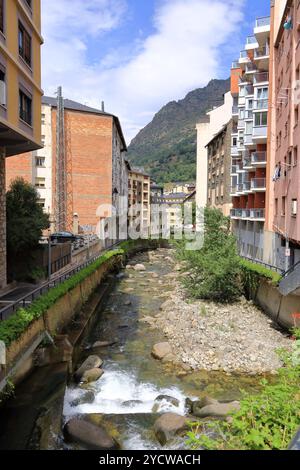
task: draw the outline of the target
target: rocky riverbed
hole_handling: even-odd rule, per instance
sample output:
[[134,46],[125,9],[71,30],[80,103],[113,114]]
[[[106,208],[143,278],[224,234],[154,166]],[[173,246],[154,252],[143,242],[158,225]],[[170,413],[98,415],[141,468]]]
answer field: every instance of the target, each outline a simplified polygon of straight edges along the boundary
[[170,361],[183,364],[186,369],[214,371],[222,370],[228,373],[239,372],[248,374],[275,373],[282,364],[277,352],[280,348],[290,348],[291,341],[283,332],[276,329],[272,321],[250,301],[243,298],[238,302],[232,305],[225,305],[202,301],[191,301],[183,287],[180,278],[186,275],[184,267],[176,263],[173,252],[164,250],[149,253],[151,261],[172,262],[173,266],[173,272],[162,276],[159,281],[163,286],[170,288],[168,298],[162,305],[158,314],[154,317],[144,317],[144,321],[152,327],[163,331],[173,351],[168,351]]

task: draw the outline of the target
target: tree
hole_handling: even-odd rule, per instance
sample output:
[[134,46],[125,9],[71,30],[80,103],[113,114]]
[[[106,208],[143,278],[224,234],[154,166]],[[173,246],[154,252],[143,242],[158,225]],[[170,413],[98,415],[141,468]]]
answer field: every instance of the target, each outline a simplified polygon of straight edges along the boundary
[[221,210],[206,208],[205,213],[204,244],[201,250],[184,252],[184,256],[191,268],[191,277],[184,279],[189,290],[194,297],[212,300],[222,302],[231,302],[235,300],[242,294],[241,275],[241,271],[239,259],[237,251],[236,238],[230,233],[230,218],[223,216]]
[[7,212],[7,247],[9,271],[13,277],[16,273],[15,267],[19,265],[20,261],[24,261],[29,268],[33,252],[38,248],[40,239],[42,235],[42,231],[49,228],[49,216],[43,212],[43,209],[38,202],[39,196],[37,190],[31,185],[21,178],[19,178],[13,181],[6,196]]

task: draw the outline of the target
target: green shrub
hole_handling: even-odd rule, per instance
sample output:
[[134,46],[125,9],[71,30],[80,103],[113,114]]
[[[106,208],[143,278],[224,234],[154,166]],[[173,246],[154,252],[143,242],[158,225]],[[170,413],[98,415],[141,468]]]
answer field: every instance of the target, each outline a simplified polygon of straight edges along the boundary
[[39,318],[64,295],[75,288],[79,284],[92,274],[105,262],[111,258],[125,254],[125,249],[119,249],[105,253],[93,263],[80,271],[64,282],[40,297],[31,304],[29,308],[25,309],[19,309],[16,313],[6,320],[0,322],[0,339],[8,346],[15,340],[19,338],[29,325],[35,320]]
[[191,274],[184,278],[184,283],[192,297],[222,302],[232,302],[239,298],[242,292],[242,286],[240,280],[240,274],[239,257],[237,253],[236,240],[230,231],[230,221],[228,217],[224,217],[221,211],[216,209],[206,208],[205,213],[204,245],[199,251],[186,251],[184,248],[184,243],[176,243],[178,255],[181,259],[187,261],[188,267]]
[[[190,446],[195,449],[203,448],[211,450],[282,450],[286,449],[300,425],[300,365],[299,361],[300,349],[300,343],[299,339],[294,343],[293,352],[283,354],[285,365],[279,372],[275,383],[271,383],[266,380],[261,381],[262,389],[259,394],[253,395],[244,392],[241,402],[241,410],[231,415],[232,419],[228,421],[213,422],[207,425],[199,423],[192,426],[192,431],[188,434]],[[217,437],[209,438],[208,433],[212,433]],[[299,338],[299,330],[294,334]]]

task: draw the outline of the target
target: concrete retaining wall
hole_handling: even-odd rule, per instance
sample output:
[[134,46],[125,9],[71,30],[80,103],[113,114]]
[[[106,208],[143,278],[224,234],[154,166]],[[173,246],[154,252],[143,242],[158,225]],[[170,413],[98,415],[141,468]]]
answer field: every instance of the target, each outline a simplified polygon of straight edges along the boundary
[[289,329],[294,326],[294,321],[291,314],[300,313],[300,297],[293,295],[284,296],[280,293],[278,288],[266,280],[261,280],[258,290],[254,299],[257,304],[275,321],[285,328]]

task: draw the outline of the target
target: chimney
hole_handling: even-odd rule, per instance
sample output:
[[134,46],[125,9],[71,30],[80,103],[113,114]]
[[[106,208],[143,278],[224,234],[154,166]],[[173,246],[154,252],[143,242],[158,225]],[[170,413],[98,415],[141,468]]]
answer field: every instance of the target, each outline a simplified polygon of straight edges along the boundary
[[102,112],[105,112],[105,104],[103,100],[101,103],[101,106]]

